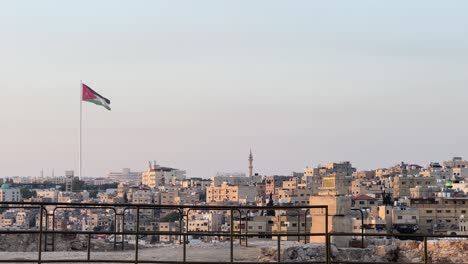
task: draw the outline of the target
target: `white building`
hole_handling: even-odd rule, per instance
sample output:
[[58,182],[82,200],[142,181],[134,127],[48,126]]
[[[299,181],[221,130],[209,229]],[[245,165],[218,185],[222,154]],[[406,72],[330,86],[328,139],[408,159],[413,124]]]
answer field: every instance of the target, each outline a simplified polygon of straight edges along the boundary
[[18,202],[22,200],[21,194],[19,189],[15,188],[11,188],[10,185],[5,183],[0,188],[0,202]]
[[163,186],[172,182],[177,181],[183,181],[186,177],[186,172],[181,170],[176,169],[167,167],[162,167],[156,164],[156,161],[152,165],[150,161],[150,165],[148,170],[142,173],[141,179],[141,183],[148,186],[152,188],[156,188],[160,186]]
[[142,173],[138,172],[133,172],[128,168],[124,168],[123,167],[122,172],[112,172],[108,173],[107,178],[114,181],[115,182],[122,182],[130,184],[138,184],[140,174]]

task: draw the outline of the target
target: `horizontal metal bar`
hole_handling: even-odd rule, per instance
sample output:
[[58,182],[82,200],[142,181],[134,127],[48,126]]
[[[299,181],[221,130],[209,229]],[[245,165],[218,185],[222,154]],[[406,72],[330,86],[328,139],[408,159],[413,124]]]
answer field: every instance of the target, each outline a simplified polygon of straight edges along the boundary
[[[213,232],[211,231],[203,232],[197,231],[199,232],[191,231],[186,232],[174,231],[138,231],[140,232],[132,231],[124,231],[120,232],[106,231],[77,231],[55,230],[42,230],[44,231],[34,230],[29,231],[27,230],[0,230],[0,234],[12,235],[13,234],[37,234],[41,233],[46,234],[65,234],[88,235],[98,235],[96,234],[105,235],[159,235],[181,235],[204,236],[231,236],[230,232]],[[249,236],[253,237],[258,236],[320,236],[326,236],[326,233],[303,233],[305,232],[297,233],[287,233],[282,232],[280,233],[250,233],[246,234],[234,233],[232,237],[240,237]]]
[[[86,235],[90,234],[113,235],[136,235],[137,231],[121,231],[117,232],[111,231],[83,231],[75,230],[77,231],[69,230],[45,230],[41,231],[37,230],[0,230],[0,234],[37,234],[41,233],[48,234],[71,234]],[[139,231],[138,235],[185,235],[208,236],[230,236],[230,232],[196,231]],[[431,238],[468,238],[468,235],[453,235],[447,234],[443,235],[431,234],[401,234],[379,233],[365,233],[364,237],[381,237],[385,236],[394,237],[407,237],[422,238],[426,237]],[[327,233],[313,233],[303,232],[299,233],[283,232],[279,233],[275,232],[271,232],[253,233],[249,232],[248,234],[243,234],[235,233],[234,237],[245,236],[261,236],[270,235],[275,236],[279,235],[284,236],[325,236]],[[329,236],[363,236],[361,233],[346,233],[330,232]]]
[[[87,260],[83,259],[61,260],[50,260],[44,259],[40,261],[43,263],[135,263],[135,260],[121,260],[99,259],[95,259]],[[179,261],[171,261],[167,260],[163,261],[153,260],[138,260],[138,263],[166,263],[170,264],[172,263],[176,264],[180,263],[193,264],[205,264],[203,263],[212,264],[210,263],[217,264],[229,264],[232,262],[208,261],[185,261],[187,262]],[[0,260],[0,263],[17,263],[26,262],[30,263],[33,262],[37,262],[37,260],[26,260]],[[314,263],[327,263],[324,261],[310,261],[296,262],[293,263],[303,264]],[[257,264],[262,262],[246,261],[236,261],[233,263],[252,264]],[[273,262],[275,263],[284,264],[288,264],[292,262]],[[354,263],[359,263],[357,262],[351,262]]]
[[[398,234],[378,233],[366,233],[365,232],[364,237],[379,237],[383,236],[398,237],[409,237],[422,238],[426,237],[431,238],[429,237],[436,238],[468,238],[468,235],[452,235],[446,234],[448,235],[427,234],[415,234],[417,233],[409,234]],[[330,232],[329,235],[332,236],[363,236],[363,234],[361,233],[352,233]]]
[[[410,264],[407,262],[371,262],[353,261],[331,261],[331,263],[344,264],[393,264],[397,263],[402,264],[406,263]],[[412,264],[424,264],[424,262],[409,262]],[[436,264],[436,262],[431,262],[431,264]]]
[[163,209],[184,209],[189,208],[203,210],[219,210],[242,209],[248,209],[252,210],[256,209],[261,210],[268,210],[266,209],[275,210],[273,209],[282,210],[305,209],[324,209],[328,207],[327,205],[302,205],[298,206],[294,205],[290,206],[263,206],[243,205],[239,206],[235,205],[231,206],[221,205],[160,205],[138,204],[120,204],[122,203],[115,204],[103,203],[99,204],[91,203],[69,203],[59,202],[55,203],[49,202],[0,202],[0,205],[32,205],[55,206],[80,207],[112,207],[141,208],[145,208],[152,209],[150,208]]

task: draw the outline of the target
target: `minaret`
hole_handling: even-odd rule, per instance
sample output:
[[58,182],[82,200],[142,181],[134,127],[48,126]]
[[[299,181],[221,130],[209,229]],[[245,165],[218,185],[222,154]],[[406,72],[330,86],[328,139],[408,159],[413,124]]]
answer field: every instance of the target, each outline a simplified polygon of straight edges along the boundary
[[251,177],[253,176],[253,157],[252,152],[250,149],[249,160],[248,158],[249,163],[248,170],[248,176]]

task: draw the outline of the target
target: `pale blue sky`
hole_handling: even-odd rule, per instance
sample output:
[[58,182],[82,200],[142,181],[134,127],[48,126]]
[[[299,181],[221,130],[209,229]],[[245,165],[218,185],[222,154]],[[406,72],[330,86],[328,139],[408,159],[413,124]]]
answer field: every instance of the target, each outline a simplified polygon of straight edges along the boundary
[[79,83],[80,79],[111,100],[112,112],[90,104],[84,104],[84,176],[103,176],[109,171],[127,167],[137,170],[146,169],[147,160],[156,160],[161,164],[187,170],[189,176],[211,177],[216,171],[246,171],[249,147],[253,149],[255,171],[266,174],[283,174],[328,161],[350,160],[360,169],[388,166],[403,160],[424,165],[433,160],[443,160],[455,155],[468,156],[468,125],[466,118],[468,111],[468,21],[466,1],[147,1],[0,1],[0,85],[2,100],[0,107],[0,176],[37,175],[42,168],[48,175],[54,167],[57,175],[77,167]]

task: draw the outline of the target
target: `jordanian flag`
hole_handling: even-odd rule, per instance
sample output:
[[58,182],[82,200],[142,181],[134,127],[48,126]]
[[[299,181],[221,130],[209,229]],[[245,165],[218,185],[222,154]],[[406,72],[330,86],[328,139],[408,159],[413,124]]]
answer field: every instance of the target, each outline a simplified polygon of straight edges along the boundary
[[104,107],[108,110],[111,110],[110,105],[110,100],[102,96],[93,90],[88,86],[86,84],[82,84],[82,100],[88,102],[103,106]]

